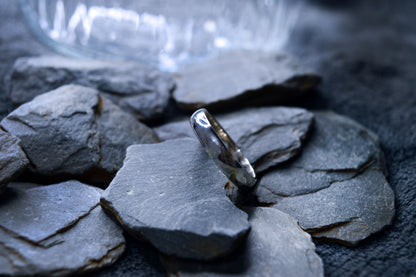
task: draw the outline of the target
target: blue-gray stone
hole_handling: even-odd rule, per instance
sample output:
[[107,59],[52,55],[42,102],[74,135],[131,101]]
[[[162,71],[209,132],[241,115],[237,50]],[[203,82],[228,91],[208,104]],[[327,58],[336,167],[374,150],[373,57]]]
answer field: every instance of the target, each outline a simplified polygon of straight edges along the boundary
[[32,165],[31,170],[38,174],[50,176],[63,175],[81,176],[96,169],[104,176],[111,176],[121,167],[126,148],[130,145],[136,143],[152,143],[157,141],[157,137],[151,129],[138,121],[131,115],[124,112],[110,101],[99,95],[97,90],[76,85],[67,85],[39,96],[27,103],[19,107],[2,120],[0,124],[7,131],[20,139],[22,147]]
[[98,89],[103,95],[119,105],[122,109],[131,113],[141,120],[151,120],[160,117],[168,105],[171,91],[175,85],[173,79],[170,75],[145,64],[134,62],[110,62],[91,60],[80,60],[57,56],[20,57],[15,63],[10,78],[10,88],[11,100],[16,106],[28,102],[38,95],[68,84],[76,84]]
[[104,213],[99,205],[101,190],[75,181],[69,181],[59,184],[44,186],[30,184],[12,183],[3,195],[4,199],[0,205],[0,276],[37,276],[41,275],[54,276],[67,276],[91,271],[113,263],[124,252],[125,242],[121,229]]
[[254,51],[239,51],[226,52],[205,61],[185,66],[177,73],[177,87],[173,94],[173,96],[180,108],[191,111],[201,107],[220,109],[228,109],[232,107],[239,107],[243,104],[253,105],[279,103],[289,100],[299,99],[305,92],[315,87],[321,81],[320,77],[302,66],[293,58],[287,55],[279,55]]
[[[254,167],[257,173],[264,171],[270,167],[286,161],[296,155],[301,148],[302,143],[313,123],[313,114],[303,109],[298,108],[276,107],[256,108],[246,109],[218,116],[217,119],[231,137],[241,148],[243,154],[247,157]],[[170,123],[157,128],[155,130],[161,140],[165,140],[183,137],[196,138],[187,120],[178,122]]]
[[185,138],[154,144],[133,145],[128,148],[124,164],[102,196],[101,203],[105,210],[115,216],[126,230],[137,237],[145,238],[159,250],[165,254],[188,258],[208,260],[229,254],[243,238],[250,227],[247,214],[235,207],[225,195],[224,189],[227,179],[210,159],[200,144],[193,139]]
[[0,192],[8,182],[12,180],[20,174],[27,166],[29,162],[26,156],[21,147],[20,140],[16,137],[6,132],[0,128]]
[[279,209],[291,215],[299,221],[300,226],[316,237],[322,237],[340,241],[349,244],[355,244],[372,234],[391,224],[395,212],[394,203],[394,194],[386,179],[386,171],[383,154],[380,148],[377,136],[373,133],[352,120],[330,112],[316,112],[315,117],[315,127],[301,154],[298,158],[284,166],[279,167],[265,174],[257,185],[256,194],[261,203],[273,204],[275,208]]
[[174,259],[167,257],[163,257],[164,264],[169,276],[224,276],[265,277],[274,276],[278,277],[295,276],[323,276],[323,265],[321,259],[315,252],[315,246],[312,241],[310,235],[305,232],[298,226],[297,221],[288,215],[282,212],[272,208],[254,208],[248,211],[252,227],[248,236],[247,240],[243,246],[231,256],[211,263],[194,261],[182,259]]

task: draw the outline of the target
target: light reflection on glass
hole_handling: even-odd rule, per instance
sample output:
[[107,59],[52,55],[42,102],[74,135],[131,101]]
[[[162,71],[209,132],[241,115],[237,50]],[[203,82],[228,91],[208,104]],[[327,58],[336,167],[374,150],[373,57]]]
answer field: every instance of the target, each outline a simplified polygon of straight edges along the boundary
[[154,64],[166,70],[175,70],[178,65],[199,60],[227,49],[243,49],[269,51],[278,51],[284,46],[299,13],[299,1],[279,0],[214,0],[210,1],[184,0],[144,0],[140,1],[84,0],[71,1],[55,0],[20,0],[25,15],[36,33],[48,44],[63,53],[110,58],[134,59]]

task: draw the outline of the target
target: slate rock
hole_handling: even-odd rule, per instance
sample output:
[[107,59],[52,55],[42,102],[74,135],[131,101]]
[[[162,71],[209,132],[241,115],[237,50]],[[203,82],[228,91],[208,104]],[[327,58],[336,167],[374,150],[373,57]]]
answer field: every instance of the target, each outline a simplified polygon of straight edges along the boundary
[[291,57],[287,55],[278,56],[268,53],[245,51],[230,51],[202,62],[186,66],[178,72],[177,81],[177,88],[172,95],[181,109],[192,111],[201,107],[216,109],[228,108],[243,104],[256,105],[278,103],[289,100],[297,99],[306,92],[319,84],[321,78],[309,70],[305,69]]
[[170,93],[174,86],[173,78],[169,75],[145,64],[129,62],[110,62],[91,60],[79,60],[56,56],[40,56],[36,57],[19,58],[15,63],[10,78],[11,100],[16,105],[20,105],[29,101],[38,95],[67,84],[76,84],[98,89],[108,98],[120,106],[124,110],[134,114],[139,120],[150,120],[160,117],[167,106],[170,98]]
[[[297,154],[301,148],[302,143],[313,123],[313,114],[301,108],[271,107],[264,107],[262,108],[252,108],[234,112],[216,117],[217,119],[234,141],[241,147],[243,154],[247,157],[254,167],[257,173],[262,172],[271,167],[288,160]],[[196,137],[187,121],[179,121],[181,122],[170,123],[157,128],[155,130],[161,140],[173,139],[183,137]]]
[[209,263],[205,262],[198,262],[182,259],[177,260],[167,257],[163,257],[164,264],[169,276],[278,276],[323,276],[323,265],[321,259],[315,252],[315,246],[312,241],[310,236],[300,228],[296,221],[288,215],[275,209],[269,208],[254,208],[248,211],[250,218],[250,222],[252,226],[246,242],[240,249],[231,256],[225,259]]
[[65,276],[89,271],[111,264],[122,254],[125,247],[125,242],[120,228],[104,213],[99,205],[101,190],[75,181],[69,181],[48,186],[42,186],[31,184],[21,184],[15,183],[10,185],[4,196],[5,200],[0,203],[0,275],[12,276],[31,275]]
[[320,112],[315,114],[315,128],[309,141],[298,158],[292,162],[265,174],[260,181],[256,190],[256,195],[261,203],[274,204],[274,207],[291,215],[299,221],[300,226],[316,237],[322,237],[339,241],[348,244],[356,244],[373,233],[380,230],[391,223],[394,215],[394,194],[387,181],[383,154],[380,149],[377,136],[359,124],[345,117],[329,112]]
[[20,140],[16,137],[6,132],[0,128],[0,193],[5,185],[19,175],[27,166],[29,162],[25,154],[21,148]]
[[144,238],[165,254],[188,258],[208,260],[228,254],[246,234],[250,227],[247,214],[235,207],[225,195],[224,189],[227,179],[209,158],[199,143],[191,139],[185,138],[154,144],[133,145],[128,148],[124,164],[102,196],[101,203],[105,210],[119,220],[123,227],[136,237]]
[[110,267],[106,267],[87,276],[92,277],[114,277],[133,276],[144,277],[148,276],[155,277],[166,277],[166,272],[164,269],[160,260],[159,253],[149,244],[145,242],[136,240],[127,233],[124,233],[126,241],[126,249],[122,256],[112,265]]
[[99,95],[97,90],[76,85],[67,85],[39,96],[16,109],[1,121],[1,126],[7,131],[21,139],[22,147],[32,164],[32,171],[38,174],[52,176],[62,175],[81,176],[93,171],[99,171],[105,177],[111,176],[121,167],[126,147],[135,143],[152,143],[157,141],[157,137],[151,129],[139,122],[131,115],[124,112],[110,101]]

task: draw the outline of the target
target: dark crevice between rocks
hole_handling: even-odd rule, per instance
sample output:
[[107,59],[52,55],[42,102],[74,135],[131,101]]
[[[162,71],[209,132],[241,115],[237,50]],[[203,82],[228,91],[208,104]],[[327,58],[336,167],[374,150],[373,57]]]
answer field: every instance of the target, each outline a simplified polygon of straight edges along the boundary
[[185,112],[180,109],[175,101],[172,96],[177,86],[175,82],[173,86],[169,91],[169,97],[167,105],[165,106],[163,111],[162,111],[160,116],[151,119],[145,120],[139,120],[141,121],[151,128],[160,126],[168,123],[172,121],[176,118],[180,118],[184,116],[190,117],[190,113]]
[[[98,159],[97,164],[100,165],[103,159],[102,154],[102,137],[99,133],[99,124],[101,124],[100,117],[102,113],[103,109],[103,100],[102,96],[98,95],[98,103],[97,107],[94,112],[95,112],[95,120],[93,121],[94,123],[96,132],[95,133],[98,137]],[[94,171],[99,170],[98,168],[96,169],[90,169]],[[90,138],[89,136],[88,140],[89,140],[93,137]],[[92,175],[91,178],[94,175],[90,173]],[[103,172],[105,172],[104,169]]]
[[[174,256],[171,256],[163,254],[159,254],[160,261],[165,269],[166,270],[172,268],[172,265],[180,265],[180,261],[187,261],[191,263],[194,262],[199,266],[193,267],[192,266],[186,268],[188,273],[199,273],[200,271],[199,267],[206,268],[212,267],[211,266],[217,270],[216,274],[220,274],[223,273],[224,275],[233,274],[242,274],[247,271],[250,266],[250,262],[247,258],[244,263],[240,263],[236,266],[224,268],[225,267],[216,267],[216,265],[221,264],[225,264],[232,263],[235,259],[235,257],[241,256],[241,253],[246,253],[246,249],[248,249],[248,244],[247,240],[242,240],[234,249],[234,250],[227,255],[216,259],[211,261],[206,261],[187,259],[178,258]],[[175,267],[174,272],[166,272],[168,277],[173,273],[178,277],[180,276],[178,272],[179,268]]]
[[[212,257],[187,257],[183,258],[189,260],[202,261],[200,260],[211,262],[217,261],[225,257],[228,257],[233,251],[235,249],[244,242],[249,232],[249,229],[247,232],[239,234],[229,248],[232,250],[228,251],[221,251],[214,245],[207,244],[206,242],[199,242],[198,248],[195,249],[195,255],[208,251]],[[209,233],[208,235],[198,235],[194,233],[181,230],[172,230],[167,232],[173,237],[178,237],[177,234],[181,236],[195,241],[197,240],[201,241],[202,239],[198,239],[199,236],[203,236],[203,240],[210,241],[218,241],[227,240],[226,236],[221,234],[215,233]],[[162,229],[147,230],[153,233],[153,235],[160,233],[162,237],[167,230]],[[159,252],[163,253],[162,251]]]
[[285,87],[296,90],[305,91],[310,90],[310,89],[315,87],[321,83],[322,82],[322,78],[320,76],[316,75],[296,75],[282,83]]
[[[50,185],[70,180],[77,180],[83,183],[99,187],[105,189],[109,185],[115,174],[111,174],[107,172],[103,169],[94,167],[86,171],[82,176],[78,175],[64,174],[47,175],[43,175],[37,174],[29,170],[24,171],[19,177],[13,181],[20,182],[27,182],[41,184],[46,185]],[[31,164],[30,166],[35,170],[36,168]]]
[[[298,106],[297,100],[312,91],[314,86],[308,87],[305,86],[301,91],[299,88],[293,87],[294,83],[290,82],[286,87],[286,83],[280,84],[268,84],[260,88],[246,91],[234,97],[223,100],[220,100],[213,103],[199,103],[195,102],[191,103],[180,103],[176,102],[177,106],[181,109],[188,111],[196,110],[196,109],[204,107],[210,111],[219,112],[227,112],[227,113],[240,110],[244,108],[253,107],[282,106]],[[322,79],[318,76],[308,76],[311,80],[315,78],[315,86],[319,84]]]
[[225,191],[229,191],[233,190],[237,191],[235,193],[231,193],[227,195],[228,197],[234,205],[240,209],[244,210],[244,207],[255,207],[260,206],[260,204],[254,192],[255,188],[255,186],[250,188],[242,186],[238,187],[235,185],[230,181],[224,186]]
[[[260,172],[256,172],[258,181],[257,182],[255,186],[257,186],[262,177],[263,176],[270,172],[277,170],[280,168],[291,166],[296,160],[298,158],[302,155],[302,152],[311,139],[312,136],[314,136],[315,130],[315,120],[313,117],[310,125],[308,129],[305,133],[304,135],[299,138],[299,142],[302,146],[297,149],[295,149],[291,150],[295,153],[290,153],[290,158],[285,161],[280,162],[273,166],[271,166],[265,169]],[[286,149],[288,150],[294,147],[295,147],[295,145],[291,145]],[[261,160],[266,159],[268,154],[267,154],[259,159],[262,159]],[[260,160],[258,160],[254,163],[257,164],[261,164]],[[288,124],[289,127],[292,124]],[[296,125],[298,124],[294,124],[292,125]],[[284,156],[285,154],[281,155]]]
[[272,151],[264,155],[258,159],[253,163],[253,166],[258,176],[262,176],[264,175],[264,171],[268,170],[269,168],[273,168],[276,166],[270,165],[270,161],[281,160],[284,156],[289,156],[288,160],[290,160],[298,154],[301,149],[295,147],[301,143],[297,143],[291,145],[285,149],[280,149],[277,151]]
[[192,112],[186,112],[179,109],[174,99],[171,97],[166,108],[160,117],[152,120],[147,120],[143,122],[148,126],[153,128],[161,126],[172,122],[181,120],[189,118]]

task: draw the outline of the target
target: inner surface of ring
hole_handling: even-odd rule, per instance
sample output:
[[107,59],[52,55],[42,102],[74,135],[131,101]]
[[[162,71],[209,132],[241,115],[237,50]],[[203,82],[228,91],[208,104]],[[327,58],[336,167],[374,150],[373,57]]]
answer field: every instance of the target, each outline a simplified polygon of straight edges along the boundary
[[[204,109],[199,110],[201,113],[197,112],[194,114],[197,118],[198,124],[205,129],[209,128],[211,127],[213,132],[218,138],[219,140],[216,144],[220,147],[220,153],[217,153],[217,157],[211,157],[217,159],[221,164],[223,172],[224,170],[231,175],[229,179],[236,179],[234,181],[250,186],[254,184],[256,180],[256,176],[255,172],[247,158],[244,157],[240,149],[231,138],[225,130],[215,118],[211,116],[209,112]],[[242,176],[235,169],[242,168],[249,176]],[[203,141],[199,135],[197,134],[201,142],[207,146],[207,141]],[[221,145],[217,144],[218,143],[223,144]]]

